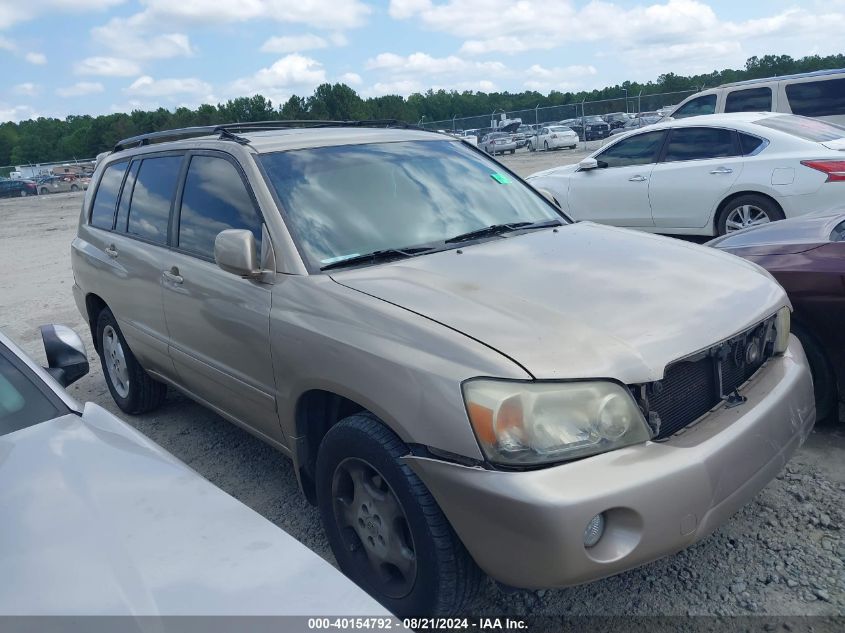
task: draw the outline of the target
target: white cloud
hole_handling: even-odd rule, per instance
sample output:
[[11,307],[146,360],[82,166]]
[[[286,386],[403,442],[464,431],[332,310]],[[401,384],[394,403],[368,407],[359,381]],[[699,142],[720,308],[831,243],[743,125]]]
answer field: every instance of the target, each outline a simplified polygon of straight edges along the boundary
[[339,81],[346,84],[350,86],[357,86],[363,83],[363,81],[360,75],[356,73],[352,72],[348,72],[340,75]]
[[36,118],[40,115],[31,106],[25,105],[14,105],[14,106],[0,102],[0,123],[9,121],[16,122],[23,120]]
[[11,52],[15,52],[17,49],[17,45],[11,40],[7,38],[0,36],[0,50],[5,50]]
[[[389,12],[395,19],[411,19],[428,29],[449,34],[464,40],[459,52],[468,55],[484,55],[492,53],[515,54],[530,50],[551,49],[576,42],[601,42],[607,58],[616,57],[646,76],[668,71],[687,72],[741,65],[749,55],[773,52],[802,56],[811,52],[821,54],[841,52],[841,35],[845,28],[845,12],[830,3],[814,3],[816,7],[791,8],[768,17],[736,21],[720,18],[712,7],[700,0],[668,0],[634,5],[595,0],[579,6],[571,0],[548,2],[536,0],[447,0],[436,4],[430,0],[391,0]],[[645,62],[648,68],[638,68]]]
[[156,80],[149,76],[142,76],[135,80],[125,91],[129,94],[147,97],[169,97],[177,95],[189,95],[209,97],[212,91],[211,85],[197,78],[185,78],[179,79],[173,78]]
[[47,58],[43,53],[33,52],[27,52],[25,56],[26,61],[32,64],[37,65],[42,65],[47,63]]
[[36,96],[40,91],[40,87],[36,84],[29,82],[25,82],[13,86],[11,90],[12,94],[20,96]]
[[125,0],[40,0],[36,2],[22,3],[17,0],[0,0],[0,31],[19,23],[34,19],[42,15],[54,12],[69,12],[73,13],[88,12],[103,10],[123,3]]
[[121,58],[102,56],[87,58],[78,63],[74,70],[77,74],[86,75],[92,75],[118,77],[124,77],[138,75],[140,72],[140,66],[135,62],[127,59]]
[[78,82],[73,85],[56,89],[56,94],[62,97],[77,97],[92,94],[104,92],[104,86],[98,82]]
[[270,66],[259,70],[251,76],[239,79],[232,83],[228,91],[235,96],[251,96],[257,94],[262,94],[277,103],[283,103],[294,91],[309,92],[318,85],[326,82],[326,73],[321,63],[309,57],[294,53],[280,59]]
[[439,75],[483,72],[492,73],[497,73],[505,71],[505,66],[498,62],[485,62],[467,61],[456,56],[437,58],[422,52],[417,52],[407,56],[402,56],[392,53],[382,53],[366,61],[366,68],[373,70],[385,70],[396,73],[409,74]]
[[598,71],[593,65],[574,65],[563,67],[547,68],[535,63],[524,74],[525,80],[522,87],[531,90],[547,93],[553,90],[564,91],[572,91],[584,87],[584,80],[598,75]]
[[169,24],[165,21],[157,24],[150,24],[141,13],[127,18],[114,18],[102,26],[91,29],[92,40],[97,44],[134,60],[161,59],[193,55],[193,50],[187,34],[177,32],[161,33],[163,24]]
[[322,37],[312,34],[305,34],[301,35],[285,36],[272,37],[265,41],[260,50],[263,52],[284,54],[325,48],[329,46],[329,42]]

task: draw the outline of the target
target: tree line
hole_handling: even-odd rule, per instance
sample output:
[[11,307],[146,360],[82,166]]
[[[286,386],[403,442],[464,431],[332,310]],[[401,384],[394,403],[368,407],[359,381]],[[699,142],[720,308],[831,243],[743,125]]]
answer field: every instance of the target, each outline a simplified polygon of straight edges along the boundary
[[596,90],[573,93],[553,91],[546,95],[534,91],[485,93],[481,92],[436,90],[412,94],[406,98],[396,95],[362,98],[346,84],[322,84],[308,97],[292,96],[284,103],[278,106],[261,95],[237,98],[217,105],[205,104],[195,109],[180,107],[173,111],[163,108],[152,111],[137,111],[96,116],[72,115],[64,119],[45,118],[0,124],[0,166],[57,161],[91,157],[112,147],[120,139],[151,131],[222,123],[273,120],[322,119],[338,120],[393,119],[414,123],[422,119],[430,121],[489,114],[496,109],[510,111],[620,98],[625,90],[631,98],[642,92],[643,96],[676,91],[697,90],[730,82],[824,69],[845,68],[845,54],[821,57],[816,55],[795,59],[787,55],[770,55],[748,58],[743,69],[727,69],[689,77],[668,73],[659,76],[656,81],[641,83],[628,81]]

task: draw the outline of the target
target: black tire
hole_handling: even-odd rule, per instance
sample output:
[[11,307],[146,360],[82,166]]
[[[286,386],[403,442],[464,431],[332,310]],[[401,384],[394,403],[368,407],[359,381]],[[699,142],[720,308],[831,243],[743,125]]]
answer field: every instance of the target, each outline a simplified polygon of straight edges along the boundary
[[[318,454],[316,482],[318,503],[324,528],[338,563],[343,572],[399,617],[452,615],[459,614],[477,592],[483,575],[456,535],[431,494],[417,476],[400,458],[409,453],[408,447],[388,428],[371,414],[363,413],[347,417],[331,428],[322,441]],[[362,461],[374,470],[380,484],[387,484],[385,495],[392,494],[399,504],[403,519],[400,537],[397,532],[388,536],[387,543],[392,544],[391,537],[410,541],[414,557],[414,576],[409,588],[402,588],[403,596],[384,588],[386,581],[373,578],[374,572],[368,562],[368,550],[372,553],[376,545],[371,539],[372,521],[360,529],[350,527],[335,508],[343,505],[341,494],[335,494],[336,474],[343,478],[345,465]],[[359,498],[356,492],[347,506],[357,505]],[[378,537],[383,545],[382,528],[378,526]],[[371,545],[365,545],[360,534],[370,540]]]
[[511,155],[515,154],[515,151],[517,150],[513,149],[511,151],[510,149],[510,153]]
[[74,192],[79,191],[79,187],[77,185],[73,184],[70,188],[70,191]]
[[42,195],[46,195],[49,194],[49,189],[48,189],[45,187],[40,190],[40,194]]
[[836,420],[838,416],[838,396],[836,378],[830,361],[825,353],[824,348],[815,337],[802,325],[798,323],[793,323],[792,332],[801,342],[808,360],[813,380],[817,419],[819,421],[830,419]]
[[[97,349],[100,356],[103,373],[110,392],[115,402],[124,413],[135,415],[148,412],[159,407],[165,400],[167,389],[165,385],[153,379],[140,365],[126,342],[114,316],[108,308],[104,308],[98,315],[96,332],[97,340]],[[104,339],[108,327],[115,334],[122,348],[122,353],[125,364],[125,370],[128,375],[128,384],[125,395],[120,393],[124,389],[116,385],[113,379],[107,362]]]
[[544,141],[544,149],[545,151],[549,151],[549,148],[548,141]]
[[716,222],[716,230],[718,235],[724,235],[727,231],[727,226],[728,218],[737,210],[743,207],[747,206],[751,208],[758,209],[768,217],[768,221],[771,222],[784,219],[784,213],[778,204],[768,197],[757,194],[744,194],[723,203],[720,207]]
[[27,197],[28,194],[26,190],[21,190],[20,193],[20,197]]

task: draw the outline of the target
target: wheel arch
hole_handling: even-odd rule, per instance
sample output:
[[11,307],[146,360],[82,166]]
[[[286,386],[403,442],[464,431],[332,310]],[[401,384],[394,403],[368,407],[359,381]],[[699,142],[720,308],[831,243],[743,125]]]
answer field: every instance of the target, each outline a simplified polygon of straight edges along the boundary
[[99,353],[101,352],[98,339],[96,335],[97,321],[100,313],[108,306],[104,300],[99,296],[93,293],[88,293],[85,297],[85,303],[88,323],[95,349]]
[[726,207],[734,200],[745,195],[755,195],[763,197],[771,201],[781,212],[785,217],[784,209],[774,196],[766,192],[758,190],[743,189],[743,190],[732,192],[727,196],[717,205],[710,222],[714,235],[718,235],[718,225],[720,217]]

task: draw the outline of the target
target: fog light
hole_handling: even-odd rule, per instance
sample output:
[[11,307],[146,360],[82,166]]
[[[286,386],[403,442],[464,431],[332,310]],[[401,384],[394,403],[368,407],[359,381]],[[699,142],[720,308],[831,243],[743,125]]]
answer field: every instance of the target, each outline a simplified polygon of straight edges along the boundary
[[601,513],[594,516],[587,525],[584,532],[584,543],[585,547],[592,547],[598,543],[603,534],[605,526],[605,519],[603,513]]

